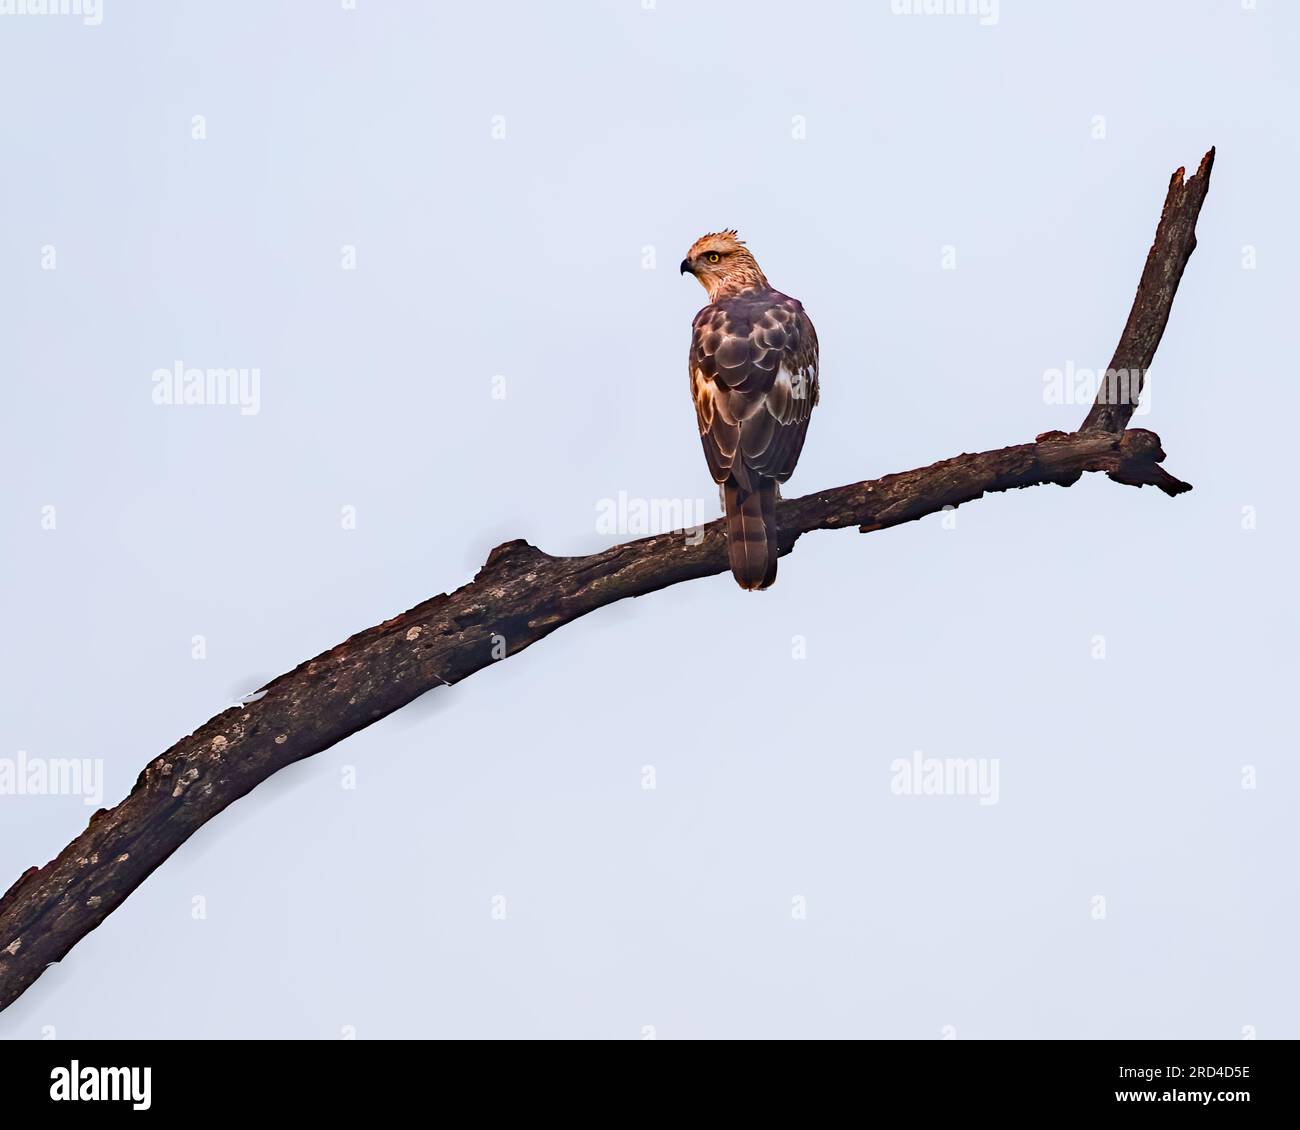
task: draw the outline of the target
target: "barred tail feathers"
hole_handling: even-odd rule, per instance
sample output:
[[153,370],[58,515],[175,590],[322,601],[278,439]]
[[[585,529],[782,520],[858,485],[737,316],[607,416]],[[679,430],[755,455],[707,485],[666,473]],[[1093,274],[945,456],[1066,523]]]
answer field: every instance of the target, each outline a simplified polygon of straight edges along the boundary
[[775,581],[778,558],[778,542],[775,518],[776,481],[760,479],[756,490],[746,491],[730,479],[724,486],[724,500],[729,564],[737,583],[746,590],[760,590],[769,587]]

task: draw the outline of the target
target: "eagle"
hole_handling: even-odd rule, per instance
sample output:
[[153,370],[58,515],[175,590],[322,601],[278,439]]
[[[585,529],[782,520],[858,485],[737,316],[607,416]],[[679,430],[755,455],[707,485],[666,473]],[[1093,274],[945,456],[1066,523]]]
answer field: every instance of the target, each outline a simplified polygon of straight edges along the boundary
[[803,445],[811,412],[819,397],[819,349],[814,325],[799,301],[772,288],[751,253],[733,229],[701,235],[680,265],[681,274],[691,274],[704,286],[710,301],[693,318],[688,371],[699,431],[710,473],[722,489],[729,563],[737,583],[745,590],[767,589],[774,581],[777,573],[778,538],[775,514],[778,486],[792,475]]

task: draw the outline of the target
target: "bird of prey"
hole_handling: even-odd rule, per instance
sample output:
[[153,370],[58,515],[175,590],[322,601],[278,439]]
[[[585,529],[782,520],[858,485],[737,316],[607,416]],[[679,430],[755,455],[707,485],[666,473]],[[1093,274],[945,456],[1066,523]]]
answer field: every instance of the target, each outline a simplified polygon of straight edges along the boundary
[[709,472],[722,489],[730,568],[738,584],[746,590],[765,589],[774,582],[777,570],[778,544],[775,509],[779,484],[791,476],[804,442],[811,410],[818,400],[818,340],[812,323],[799,301],[773,289],[734,229],[700,236],[680,265],[681,274],[692,273],[707,291],[709,302],[693,319],[688,375]]

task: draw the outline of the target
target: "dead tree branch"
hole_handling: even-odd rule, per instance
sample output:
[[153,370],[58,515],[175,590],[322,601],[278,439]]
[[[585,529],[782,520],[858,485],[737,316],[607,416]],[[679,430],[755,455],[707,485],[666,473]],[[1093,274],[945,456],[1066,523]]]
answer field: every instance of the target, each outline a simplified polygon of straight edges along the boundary
[[[320,752],[436,688],[456,683],[506,655],[516,654],[560,627],[604,605],[728,570],[723,524],[718,520],[685,537],[680,530],[621,544],[583,558],[555,558],[520,540],[496,547],[472,582],[450,594],[439,595],[338,645],[268,684],[260,700],[222,712],[149,763],[124,801],[92,815],[88,826],[50,864],[26,871],[0,900],[0,1010],[7,1006],[104,919],[201,826],[285,766]],[[806,532],[855,526],[864,532],[881,530],[977,499],[986,493],[1051,483],[1068,487],[1087,472],[1103,472],[1118,483],[1155,486],[1170,496],[1192,489],[1159,466],[1165,457],[1156,434],[1127,429],[1142,376],[1124,404],[1111,403],[1115,389],[1104,385],[1078,433],[1046,432],[1036,442],[947,459],[932,465],[783,502],[778,511],[782,555]],[[1111,366],[1145,375],[1165,327],[1177,286],[1195,243],[1195,224],[1206,193],[1215,152],[1211,149],[1192,178],[1175,172],[1129,318]]]

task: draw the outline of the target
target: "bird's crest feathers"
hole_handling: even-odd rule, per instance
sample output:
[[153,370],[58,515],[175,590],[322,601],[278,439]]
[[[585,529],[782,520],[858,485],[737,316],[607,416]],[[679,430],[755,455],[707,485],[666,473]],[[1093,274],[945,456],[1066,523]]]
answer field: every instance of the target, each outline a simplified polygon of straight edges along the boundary
[[712,252],[726,253],[738,250],[745,246],[744,240],[739,239],[736,229],[729,229],[719,232],[708,233],[697,239],[688,252],[688,258],[693,258],[703,253]]

